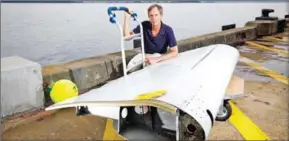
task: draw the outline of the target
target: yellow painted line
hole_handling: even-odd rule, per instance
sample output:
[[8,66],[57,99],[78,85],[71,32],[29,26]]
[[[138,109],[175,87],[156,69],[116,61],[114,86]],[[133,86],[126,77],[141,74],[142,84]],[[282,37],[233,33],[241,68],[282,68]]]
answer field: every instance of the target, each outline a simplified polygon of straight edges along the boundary
[[277,37],[281,38],[286,35],[283,34],[285,33],[277,33],[279,34],[275,34],[271,36],[265,36],[268,37],[274,37],[279,38]]
[[275,48],[272,48],[262,45],[256,43],[251,41],[247,41],[246,44],[247,44],[254,47],[265,50],[271,51],[285,56],[288,57],[289,55],[287,51],[279,50]]
[[113,120],[111,119],[107,119],[104,133],[103,138],[103,140],[128,140],[118,134],[116,130],[114,129],[113,124]]
[[231,102],[229,101],[230,104],[232,108],[232,114],[229,120],[233,126],[237,129],[244,138],[246,140],[270,140],[270,139],[256,124],[252,121],[241,111]]
[[265,36],[267,37],[263,37],[263,39],[269,39],[270,40],[283,42],[283,40],[275,37],[269,36]]
[[277,73],[266,68],[255,62],[254,61],[244,57],[240,56],[239,61],[242,62],[243,62],[259,71],[279,81],[287,85],[288,85],[289,80],[288,77],[285,76]]

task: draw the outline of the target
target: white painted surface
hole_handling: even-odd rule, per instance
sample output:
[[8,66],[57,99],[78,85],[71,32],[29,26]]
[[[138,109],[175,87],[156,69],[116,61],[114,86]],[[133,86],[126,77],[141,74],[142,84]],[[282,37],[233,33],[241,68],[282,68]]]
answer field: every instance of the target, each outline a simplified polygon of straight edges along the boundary
[[119,119],[119,115],[120,107],[115,106],[113,107],[106,107],[92,106],[88,106],[88,110],[90,111],[92,115],[95,115],[107,118],[116,119],[118,120]]
[[98,106],[94,112],[95,115],[105,115],[106,117],[111,118],[115,117],[119,113],[113,112],[118,108],[111,108],[111,115],[108,115],[107,110],[105,114],[102,112],[106,109],[102,106],[110,106],[115,107],[119,101],[124,101],[133,100],[137,95],[163,89],[167,90],[167,93],[156,99],[168,103],[186,112],[197,120],[203,128],[207,137],[208,136],[211,128],[211,119],[205,110],[210,110],[213,115],[214,120],[225,95],[225,92],[239,58],[239,52],[235,48],[225,45],[212,45],[205,47],[181,53],[178,57],[149,66],[141,70],[132,73],[125,77],[114,80],[99,88],[90,91],[77,97],[58,103],[46,109],[49,110],[58,109],[68,107],[83,106],[85,102],[87,107],[91,107]]
[[1,58],[1,116],[4,117],[16,113],[34,109],[34,108],[38,108],[43,106],[44,95],[42,86],[43,80],[42,82],[41,66],[37,63],[28,60],[17,56],[12,56],[14,57]]

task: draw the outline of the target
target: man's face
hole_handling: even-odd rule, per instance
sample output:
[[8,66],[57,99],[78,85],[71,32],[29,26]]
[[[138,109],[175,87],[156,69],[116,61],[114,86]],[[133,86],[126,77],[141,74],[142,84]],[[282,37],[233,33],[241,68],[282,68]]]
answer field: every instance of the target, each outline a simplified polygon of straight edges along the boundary
[[149,19],[152,25],[156,25],[155,26],[161,23],[162,16],[161,15],[158,9],[156,8],[158,7],[154,7],[149,13]]

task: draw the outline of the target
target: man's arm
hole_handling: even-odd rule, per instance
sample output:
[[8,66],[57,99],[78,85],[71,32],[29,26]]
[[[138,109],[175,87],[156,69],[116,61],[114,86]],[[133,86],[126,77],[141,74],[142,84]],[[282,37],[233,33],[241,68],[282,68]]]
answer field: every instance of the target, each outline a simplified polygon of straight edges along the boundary
[[147,60],[149,64],[152,64],[166,60],[168,60],[177,56],[178,54],[178,47],[176,46],[172,47],[171,46],[169,53],[163,55],[159,57],[150,57],[145,59]]
[[178,55],[178,47],[176,46],[172,47],[171,46],[169,53],[163,55],[159,57],[159,61],[167,60],[175,57]]
[[[132,35],[140,32],[140,26],[138,26],[134,29],[132,30],[134,31],[129,31],[129,24],[130,16],[129,14],[125,12],[124,18],[123,31],[123,36],[125,37],[130,36]],[[133,38],[127,38],[129,39],[125,39],[128,41],[132,39]],[[133,13],[131,12],[133,11],[129,10],[130,13]]]
[[160,58],[159,56],[159,61],[167,60],[175,57],[178,55],[178,48],[176,39],[172,28],[170,28],[166,31],[168,32],[167,37],[168,42],[170,47],[170,49],[168,53],[163,55]]
[[170,48],[169,52],[159,57],[153,58],[147,58],[148,63],[152,64],[155,63],[166,60],[176,57],[178,54],[178,48],[177,43],[173,30],[170,28],[169,28],[167,36],[168,37],[167,39],[169,43]]
[[124,18],[123,31],[123,36],[125,37],[130,35],[128,26],[129,22],[130,15],[126,12],[123,13],[125,13]]

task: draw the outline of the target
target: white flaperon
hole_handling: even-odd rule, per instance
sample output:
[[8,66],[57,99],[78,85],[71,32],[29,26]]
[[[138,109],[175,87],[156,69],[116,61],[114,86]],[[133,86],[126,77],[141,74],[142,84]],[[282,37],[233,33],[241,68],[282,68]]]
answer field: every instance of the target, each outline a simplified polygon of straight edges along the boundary
[[189,114],[192,117],[201,125],[207,138],[212,127],[212,122],[207,112],[208,109],[212,114],[214,119],[216,118],[219,108],[222,103],[225,96],[226,90],[238,61],[239,55],[238,50],[231,46],[220,44],[216,44],[188,51],[181,53],[175,58],[154,64],[120,78],[112,81],[99,88],[91,90],[77,97],[69,99],[51,106],[46,109],[47,110],[61,109],[61,108],[81,106],[88,106],[88,108],[92,114],[109,118],[118,119],[119,115],[119,107],[122,106],[148,104],[148,102],[134,101],[134,98],[140,94],[153,92],[159,90],[167,90],[166,94],[153,100],[150,104],[157,107],[159,103],[166,103]]

